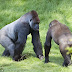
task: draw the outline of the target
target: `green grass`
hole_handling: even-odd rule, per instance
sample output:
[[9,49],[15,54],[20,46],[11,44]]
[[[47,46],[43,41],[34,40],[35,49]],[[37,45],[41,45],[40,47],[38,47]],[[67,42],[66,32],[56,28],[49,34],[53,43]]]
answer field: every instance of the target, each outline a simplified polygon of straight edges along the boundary
[[[0,29],[6,25],[14,21],[20,17],[24,14],[32,10],[36,10],[39,15],[40,21],[41,21],[40,24],[40,36],[42,44],[43,50],[43,55],[44,53],[44,44],[47,31],[49,27],[49,23],[53,20],[56,19],[60,21],[62,23],[67,25],[70,29],[72,32],[72,0],[0,0]],[[13,61],[10,57],[3,57],[1,56],[4,50],[4,49],[0,44],[0,72],[72,72],[72,65],[67,67],[66,69],[66,67],[62,67],[63,59],[61,55],[59,50],[59,46],[57,45],[52,41],[52,46],[50,54],[50,61],[52,61],[46,64],[44,62],[44,58],[43,60],[39,60],[36,56],[33,50],[33,47],[31,43],[31,35],[29,35],[27,41],[26,46],[23,52],[23,55],[26,55],[26,58],[28,58],[22,61],[18,62]]]

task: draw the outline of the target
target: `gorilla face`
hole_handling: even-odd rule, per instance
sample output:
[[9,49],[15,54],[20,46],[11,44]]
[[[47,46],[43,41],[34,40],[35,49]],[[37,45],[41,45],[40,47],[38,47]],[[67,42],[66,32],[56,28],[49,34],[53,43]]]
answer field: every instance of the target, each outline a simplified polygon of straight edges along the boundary
[[31,28],[36,31],[39,31],[39,25],[40,21],[38,17],[37,15],[37,17],[30,19],[29,23]]

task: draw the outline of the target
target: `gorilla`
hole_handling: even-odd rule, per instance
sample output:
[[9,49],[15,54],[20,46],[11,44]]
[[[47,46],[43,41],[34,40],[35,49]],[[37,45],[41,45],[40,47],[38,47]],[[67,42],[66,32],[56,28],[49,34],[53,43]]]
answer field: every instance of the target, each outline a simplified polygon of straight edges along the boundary
[[72,41],[69,39],[72,39],[72,35],[71,32],[67,26],[63,24],[56,20],[53,20],[49,25],[49,29],[47,33],[46,40],[44,45],[45,53],[45,63],[48,63],[49,61],[49,54],[51,47],[51,39],[53,39],[55,43],[59,45],[60,51],[60,52],[62,55],[64,59],[63,66],[67,66],[66,67],[71,64],[71,54],[68,54],[67,56],[67,50],[66,49],[67,47],[71,47],[72,45]]
[[20,18],[13,22],[7,25],[0,30],[0,43],[5,49],[2,55],[3,56],[11,56],[13,60],[17,61],[21,58],[21,54],[22,54],[27,38],[27,34],[28,36],[31,32],[32,37],[32,41],[34,48],[34,50],[38,58],[41,59],[43,58],[43,54],[42,47],[40,40],[39,29],[39,25],[40,21],[38,15],[36,11],[33,10],[31,11],[20,17]]

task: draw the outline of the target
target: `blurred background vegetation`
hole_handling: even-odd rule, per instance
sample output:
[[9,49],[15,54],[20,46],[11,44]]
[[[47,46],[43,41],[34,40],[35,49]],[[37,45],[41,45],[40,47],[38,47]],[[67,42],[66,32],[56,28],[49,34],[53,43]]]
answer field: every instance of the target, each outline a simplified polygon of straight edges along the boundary
[[[72,32],[72,0],[0,0],[0,29],[6,25],[14,21],[26,13],[32,10],[38,11],[36,12],[38,13],[40,20],[40,38],[42,43],[43,51],[43,55],[44,53],[44,44],[47,31],[48,31],[49,25],[50,22],[55,19],[59,20],[60,22],[67,25]],[[9,57],[3,57],[1,56],[4,50],[4,48],[0,45],[0,72],[72,72],[72,65],[67,68],[63,67],[62,68],[63,59],[61,55],[59,50],[59,46],[57,45],[52,41],[52,46],[50,54],[50,60],[51,62],[47,64],[44,64],[44,58],[41,62],[38,58],[36,58],[35,52],[34,54],[33,47],[31,41],[31,35],[29,35],[27,41],[26,46],[23,52],[23,55],[27,55],[26,56],[27,59],[24,60],[19,62],[15,62]]]

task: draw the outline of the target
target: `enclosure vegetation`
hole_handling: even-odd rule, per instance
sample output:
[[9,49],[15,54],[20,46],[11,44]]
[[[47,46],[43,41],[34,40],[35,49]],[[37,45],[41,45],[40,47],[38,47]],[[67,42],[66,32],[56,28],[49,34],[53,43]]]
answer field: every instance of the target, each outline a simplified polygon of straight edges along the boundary
[[[36,12],[39,14],[40,22],[39,27],[40,25],[40,38],[42,43],[43,53],[44,55],[44,44],[47,31],[48,31],[49,25],[50,22],[55,19],[59,20],[60,22],[67,25],[72,32],[72,0],[0,0],[0,29],[6,25],[14,21],[26,13],[32,10],[38,11]],[[26,45],[25,49],[22,54],[26,56],[26,59],[22,61],[18,62],[13,61],[11,57],[3,57],[1,56],[4,50],[4,46],[3,48],[0,44],[0,72],[72,72],[72,65],[71,65],[66,68],[67,67],[62,67],[63,59],[63,58],[60,53],[59,48],[60,47],[53,42],[55,41],[52,41],[52,45],[50,53],[50,61],[52,61],[46,64],[44,63],[45,59],[41,60],[39,60],[36,56],[36,55],[33,50],[33,47],[31,41],[32,37],[31,39],[31,35],[29,35],[27,39]]]

